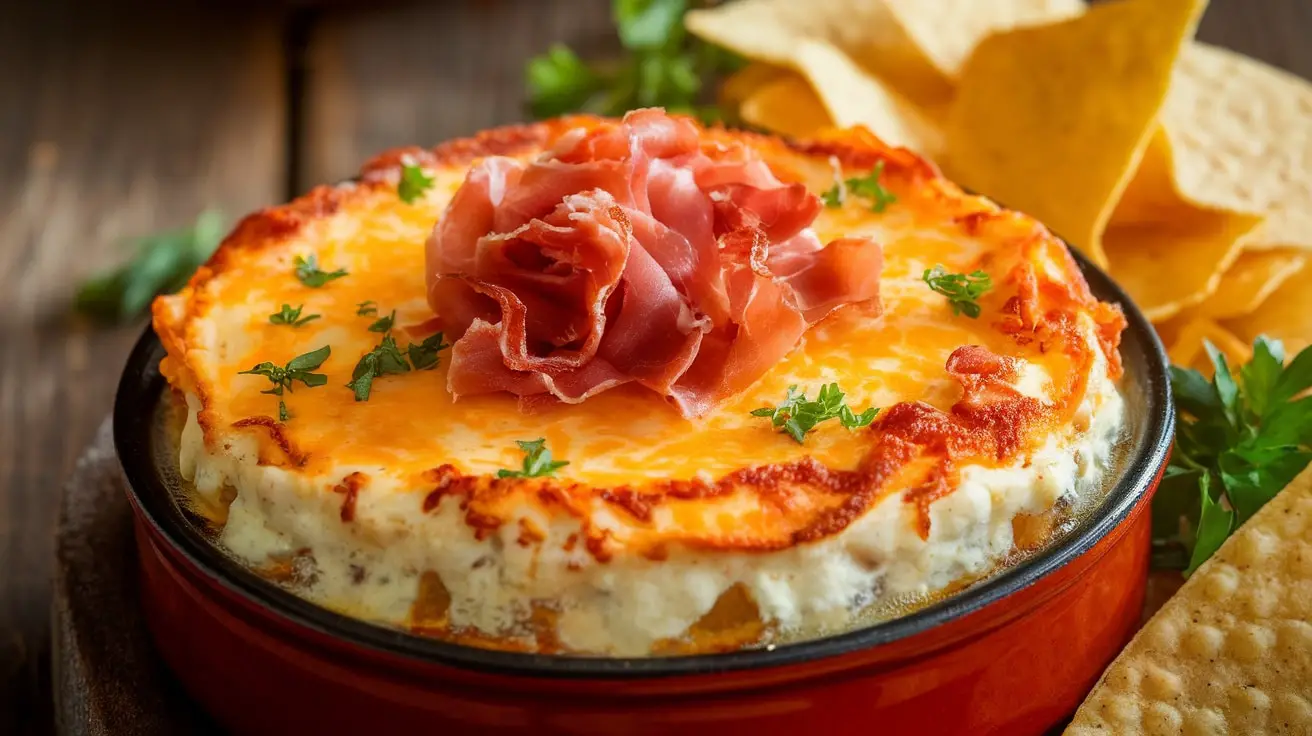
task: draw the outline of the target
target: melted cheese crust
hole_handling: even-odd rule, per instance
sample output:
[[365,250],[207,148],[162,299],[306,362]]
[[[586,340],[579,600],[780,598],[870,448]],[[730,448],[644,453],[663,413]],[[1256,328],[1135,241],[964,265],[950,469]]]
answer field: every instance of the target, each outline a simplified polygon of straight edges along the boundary
[[[814,226],[822,241],[867,234],[885,248],[881,316],[848,307],[814,327],[792,353],[745,393],[691,422],[651,392],[628,386],[532,415],[518,412],[514,396],[483,396],[451,401],[444,368],[378,378],[368,402],[356,402],[346,385],[358,358],[379,342],[356,305],[373,300],[382,316],[395,310],[398,343],[421,340],[426,320],[423,244],[473,159],[493,153],[531,157],[564,130],[596,121],[574,119],[496,131],[434,149],[391,152],[369,164],[358,182],[318,190],[290,205],[261,212],[245,220],[183,293],[156,301],[154,323],[169,352],[161,369],[189,405],[182,441],[182,472],[225,521],[224,542],[255,566],[310,554],[307,595],[359,615],[496,646],[643,655],[682,639],[721,602],[737,624],[760,622],[709,646],[734,647],[789,629],[841,626],[869,604],[929,594],[965,577],[982,575],[1013,549],[1012,524],[1021,515],[1043,514],[1084,492],[1106,464],[1119,425],[1118,360],[1107,348],[1105,321],[1086,304],[1076,305],[1066,339],[1081,342],[1091,358],[1082,363],[1040,339],[1022,340],[999,323],[1016,310],[1019,273],[1069,289],[1088,291],[1061,244],[1031,219],[962,193],[924,162],[859,133],[794,149],[773,139],[716,132],[709,137],[748,142],[763,151],[781,178],[806,182],[816,193],[830,187],[835,163],[849,176],[882,160],[897,204],[875,215],[859,199],[821,213]],[[963,397],[962,385],[943,368],[950,354],[966,344],[1018,359],[1014,389],[1049,409],[1055,420],[1028,427],[1019,445],[1006,453],[973,456],[955,468],[951,491],[918,507],[902,500],[929,472],[913,461],[893,474],[863,507],[836,518],[847,496],[742,470],[808,467],[853,473],[871,453],[872,435],[826,422],[800,445],[748,412],[778,402],[793,383],[813,394],[822,383],[838,381],[855,409],[919,401],[948,414]],[[298,387],[284,397],[291,419],[281,424],[265,377],[238,374],[261,361],[281,362],[329,344],[325,387]],[[949,302],[921,281],[922,272],[938,263],[955,272],[988,271],[997,286],[982,299],[983,318],[953,316]],[[556,481],[491,481],[498,469],[519,467],[517,441],[542,437],[565,466]],[[402,154],[418,159],[436,178],[423,200],[407,205],[394,194]],[[293,277],[293,258],[315,254],[323,270],[346,269],[350,275],[313,290]],[[283,303],[323,317],[298,328],[268,322]]]

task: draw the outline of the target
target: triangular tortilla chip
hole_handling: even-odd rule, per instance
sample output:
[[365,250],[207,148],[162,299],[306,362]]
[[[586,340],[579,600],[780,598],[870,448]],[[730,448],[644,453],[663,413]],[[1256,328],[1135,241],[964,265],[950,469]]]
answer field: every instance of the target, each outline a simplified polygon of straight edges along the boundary
[[1097,4],[1075,19],[1045,26],[1019,29],[989,37],[979,44],[965,65],[948,128],[947,170],[960,182],[1018,210],[1032,214],[1104,266],[1109,262],[1100,240],[1110,215],[1136,168],[1154,130],[1156,117],[1165,99],[1174,61],[1195,27],[1205,4],[1204,0],[1122,0]]
[[820,99],[814,91],[808,81],[795,72],[788,72],[783,76],[765,85],[745,100],[738,113],[748,123],[792,138],[806,138],[825,128],[832,127],[833,123]]
[[1206,561],[1138,634],[1110,666],[1077,713],[1065,736],[1137,736],[1141,734],[1312,734],[1312,708],[1307,687],[1312,681],[1312,469],[1308,469],[1261,509]]
[[728,77],[721,84],[718,91],[717,101],[722,110],[737,110],[749,98],[772,82],[776,81],[790,72],[785,68],[763,63],[750,63]]
[[1149,319],[1156,321],[1171,317],[1187,307],[1200,303],[1219,286],[1224,272],[1240,254],[1239,240],[1262,220],[1258,217],[1238,215],[1230,212],[1199,210],[1193,218],[1170,224],[1140,224],[1110,227],[1103,235],[1105,251],[1110,259],[1109,273],[1126,291]]
[[689,31],[705,40],[730,49],[749,59],[783,66],[790,64],[796,44],[804,38],[827,42],[918,106],[932,108],[949,101],[964,58],[981,39],[993,32],[1070,17],[1083,11],[1081,0],[740,0],[709,9],[689,11],[684,20]]
[[685,26],[690,32],[706,41],[725,47],[749,59],[790,67],[797,44],[804,39],[823,41],[836,47],[868,71],[881,76],[920,103],[945,99],[951,95],[950,83],[932,67],[894,19],[884,0],[738,0],[715,8],[689,11],[685,16]]
[[1176,171],[1182,193],[1198,202],[1223,207],[1254,210],[1267,214],[1267,221],[1247,238],[1247,248],[1293,246],[1312,249],[1312,84],[1249,58],[1204,44],[1195,44],[1182,55],[1161,117],[1176,151]]
[[883,85],[874,77],[867,73],[838,48],[825,42],[806,39],[798,44],[792,55],[796,67],[809,81],[826,108],[833,123],[839,127],[865,126],[890,145],[905,147],[931,158],[942,152],[943,138],[941,129],[909,100]]
[[1214,368],[1204,346],[1204,341],[1209,341],[1225,355],[1229,364],[1237,366],[1248,362],[1252,356],[1251,342],[1245,342],[1224,327],[1207,317],[1190,317],[1171,321],[1163,332],[1163,337],[1168,347],[1168,355],[1173,365],[1199,370],[1208,376],[1212,375]]
[[1292,248],[1270,250],[1252,250],[1242,253],[1224,273],[1216,290],[1200,303],[1184,312],[1190,316],[1217,319],[1231,319],[1245,317],[1260,308],[1270,296],[1309,262],[1308,254]]
[[953,83],[960,78],[962,68],[974,47],[984,38],[991,34],[1029,25],[1039,25],[1072,18],[1084,12],[1085,4],[1079,0],[884,0],[897,23],[928,64],[946,79]]
[[1244,340],[1251,342],[1257,336],[1263,334],[1284,341],[1287,355],[1292,355],[1312,343],[1312,289],[1307,288],[1312,281],[1312,263],[1308,263],[1297,273],[1285,279],[1279,288],[1267,297],[1257,309],[1244,317],[1226,320],[1221,323]]
[[[1177,187],[1173,147],[1164,129],[1158,125],[1136,171],[1115,208],[1102,240],[1110,271],[1152,320],[1162,320],[1207,300],[1223,282],[1223,272],[1240,256],[1242,238],[1262,221],[1259,215],[1197,204],[1183,196]],[[1160,278],[1163,273],[1172,274],[1170,279]]]

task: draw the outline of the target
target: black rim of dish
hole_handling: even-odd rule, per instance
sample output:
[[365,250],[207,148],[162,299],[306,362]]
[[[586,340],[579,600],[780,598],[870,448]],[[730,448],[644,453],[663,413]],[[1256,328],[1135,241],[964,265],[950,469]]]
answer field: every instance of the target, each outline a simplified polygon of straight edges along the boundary
[[524,677],[589,678],[652,678],[697,675],[792,665],[875,647],[903,639],[977,611],[1027,587],[1086,552],[1123,520],[1151,486],[1169,451],[1174,422],[1166,353],[1149,322],[1112,280],[1077,252],[1073,253],[1094,293],[1101,299],[1121,305],[1129,322],[1122,345],[1127,381],[1138,389],[1127,401],[1146,401],[1138,445],[1100,507],[1042,552],[941,601],[904,616],[840,634],[767,648],[714,654],[636,658],[610,658],[517,653],[477,648],[421,636],[349,617],[314,604],[254,574],[208,541],[179,507],[157,468],[151,444],[156,406],[167,390],[158,367],[164,348],[149,326],[133,349],[118,388],[113,419],[116,450],[135,501],[148,523],[199,570],[227,589],[306,628],[355,644],[403,657],[474,671]]

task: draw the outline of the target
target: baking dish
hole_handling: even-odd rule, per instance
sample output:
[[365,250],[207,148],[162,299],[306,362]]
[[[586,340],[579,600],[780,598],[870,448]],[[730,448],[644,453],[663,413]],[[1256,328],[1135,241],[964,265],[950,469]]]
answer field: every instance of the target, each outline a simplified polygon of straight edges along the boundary
[[156,410],[169,391],[157,368],[164,349],[149,328],[131,353],[119,387],[114,414],[115,440],[135,518],[144,610],[161,655],[189,692],[224,725],[239,733],[339,733],[378,732],[626,734],[792,733],[805,728],[840,733],[923,733],[1040,734],[1072,710],[1136,627],[1141,609],[1150,543],[1149,501],[1166,461],[1174,418],[1163,349],[1145,318],[1106,275],[1076,255],[1095,296],[1122,305],[1129,323],[1121,347],[1126,369],[1122,385],[1127,407],[1124,458],[1100,507],[1030,558],[923,609],[894,620],[817,640],[721,654],[633,659],[566,657],[485,650],[452,644],[366,623],[311,604],[251,572],[216,548],[174,499],[156,443]]

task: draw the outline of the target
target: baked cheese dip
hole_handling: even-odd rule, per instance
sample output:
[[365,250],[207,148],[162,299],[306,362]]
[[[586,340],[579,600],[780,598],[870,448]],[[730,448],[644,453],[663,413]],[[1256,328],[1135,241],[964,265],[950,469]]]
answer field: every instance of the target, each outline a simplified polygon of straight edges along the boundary
[[179,406],[178,460],[188,503],[215,522],[220,546],[255,570],[315,602],[356,617],[470,645],[522,651],[628,657],[733,650],[839,631],[912,609],[978,579],[1050,539],[1072,512],[1100,498],[1122,422],[1119,308],[1095,300],[1064,244],[1033,219],[964,193],[927,162],[857,129],[802,143],[710,128],[653,109],[615,120],[579,117],[499,129],[435,147],[388,152],[367,165],[359,178],[246,217],[183,291],[154,302],[154,326],[168,352],[161,366]]

